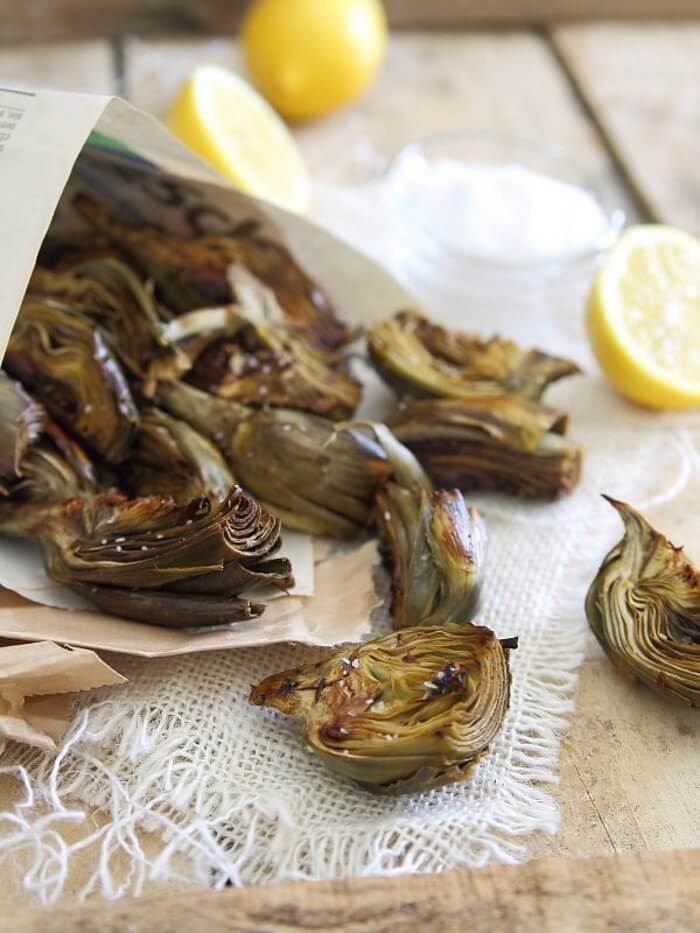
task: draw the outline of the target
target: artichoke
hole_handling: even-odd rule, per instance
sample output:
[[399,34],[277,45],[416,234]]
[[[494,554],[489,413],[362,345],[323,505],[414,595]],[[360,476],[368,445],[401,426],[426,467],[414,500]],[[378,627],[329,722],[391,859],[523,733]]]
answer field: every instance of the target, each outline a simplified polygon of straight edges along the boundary
[[119,463],[128,453],[138,421],[138,412],[119,362],[99,329],[86,317],[53,299],[30,295],[24,301],[10,339],[4,362],[5,368],[36,395],[56,421],[75,435],[108,463]]
[[653,528],[643,516],[628,504],[605,497],[621,516],[625,529],[624,537],[606,556],[587,594],[586,612],[590,626],[604,650],[622,672],[667,695],[677,698],[694,707],[700,706],[700,573],[685,557],[682,550]]
[[57,301],[91,320],[109,340],[110,347],[128,372],[140,382],[141,392],[149,397],[158,378],[176,378],[189,368],[189,359],[168,342],[151,296],[134,273],[123,263],[111,258],[95,258],[74,263],[68,270],[58,272],[39,267],[35,269],[29,287],[29,293]]
[[211,495],[219,499],[225,498],[235,481],[221,454],[212,442],[185,422],[154,407],[141,409],[140,425],[129,458],[120,471],[120,478],[125,489],[133,496],[146,496],[156,494],[172,497],[177,503],[185,503],[200,496]]
[[254,407],[283,407],[306,411],[334,419],[349,418],[358,406],[361,396],[361,386],[341,369],[333,367],[319,354],[310,350],[305,343],[290,334],[282,327],[275,328],[252,320],[234,306],[224,308],[202,309],[184,314],[169,323],[166,334],[172,341],[184,341],[183,349],[193,360],[194,364],[188,376],[188,381],[212,394]]
[[392,469],[392,477],[379,488],[376,497],[376,522],[383,553],[392,573],[392,614],[395,628],[467,622],[475,615],[480,593],[487,545],[486,525],[476,509],[466,506],[460,491],[453,489],[434,490],[428,477],[412,453],[400,443],[385,425],[368,422],[367,426],[385,451]]
[[273,291],[289,325],[312,346],[334,349],[348,342],[353,335],[337,318],[328,297],[303,271],[285,248],[260,235],[255,224],[243,224],[228,234],[207,234],[187,238],[165,234],[155,228],[146,226],[133,227],[123,223],[103,205],[83,193],[73,200],[78,213],[136,265],[147,276],[153,280],[164,302],[177,313],[211,305],[226,304],[237,298],[228,273],[232,264],[241,264]]
[[509,650],[517,645],[516,639],[500,642],[490,629],[467,624],[412,628],[374,639],[360,646],[339,651],[319,663],[273,675],[251,689],[250,702],[262,706],[270,706],[301,721],[307,744],[331,769],[362,784],[366,789],[382,792],[410,792],[467,779],[474,764],[483,755],[500,728],[509,703],[510,678],[508,660]]
[[435,483],[440,486],[499,491],[523,497],[553,499],[573,491],[580,477],[582,456],[581,448],[562,437],[567,418],[562,414],[539,403],[508,395],[476,395],[471,398],[408,400],[402,404],[400,412],[387,421],[396,437],[413,451]]
[[210,437],[224,454],[238,481],[289,527],[315,534],[341,538],[355,537],[370,525],[374,495],[378,485],[390,475],[392,468],[382,447],[353,424],[338,425],[314,415],[283,409],[255,410],[219,399],[182,382],[161,384],[157,394],[159,404]]
[[389,481],[377,495],[377,523],[380,539],[392,570],[392,611],[394,628],[404,628],[410,626],[468,622],[475,615],[481,587],[487,542],[486,524],[475,508],[466,506],[459,490],[430,490],[423,487],[405,488]]
[[16,480],[21,474],[21,466],[27,452],[43,433],[47,417],[42,406],[29,396],[20,384],[11,379],[4,371],[0,370],[0,494],[7,494],[8,490],[4,484]]
[[236,486],[222,503],[202,496],[181,507],[171,499],[157,496],[129,500],[119,495],[96,495],[55,504],[0,506],[0,529],[6,533],[38,538],[48,576],[81,594],[99,608],[135,620],[173,627],[220,624],[259,616],[265,607],[235,597],[252,586],[286,589],[294,584],[288,560],[271,559],[280,546],[280,523]]
[[416,310],[406,310],[372,328],[367,335],[369,353],[373,364],[384,380],[401,395],[420,397],[453,398],[470,398],[476,394],[492,395],[506,393],[519,395],[526,399],[539,400],[547,386],[554,381],[579,372],[579,368],[571,361],[551,356],[537,350],[524,351],[513,342],[494,337],[486,341],[465,332],[452,332],[430,321]]

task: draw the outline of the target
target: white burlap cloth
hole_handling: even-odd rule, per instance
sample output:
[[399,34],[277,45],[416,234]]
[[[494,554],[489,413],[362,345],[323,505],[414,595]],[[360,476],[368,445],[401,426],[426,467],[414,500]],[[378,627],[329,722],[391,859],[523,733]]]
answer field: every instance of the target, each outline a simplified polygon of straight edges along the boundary
[[[76,850],[95,843],[94,874],[83,889],[112,897],[138,892],[147,879],[179,878],[214,886],[360,875],[442,871],[456,866],[515,861],[527,852],[521,837],[538,830],[556,831],[559,807],[546,787],[557,779],[558,748],[569,714],[586,631],[584,593],[605,551],[621,532],[615,513],[598,497],[602,490],[644,508],[681,494],[698,464],[697,439],[686,419],[648,414],[618,399],[596,374],[581,338],[581,287],[574,285],[538,308],[501,303],[461,317],[454,307],[440,309],[447,322],[509,334],[545,348],[574,355],[593,372],[552,390],[547,400],[571,412],[571,434],[586,447],[584,480],[572,496],[556,504],[523,504],[497,496],[472,496],[489,521],[490,549],[480,621],[504,636],[520,635],[520,647],[513,654],[513,699],[502,731],[469,782],[408,797],[375,797],[332,774],[301,745],[295,723],[245,702],[250,685],[271,672],[300,663],[317,652],[292,646],[222,652],[156,661],[109,658],[130,680],[128,686],[86,700],[57,759],[9,747],[1,770],[18,773],[26,786],[26,801],[0,817],[0,872],[25,859],[24,884],[46,902],[61,893]],[[384,239],[372,231],[373,199],[327,189],[319,200],[317,214],[380,259]],[[85,807],[99,807],[110,819],[97,828]],[[137,833],[151,830],[160,842],[144,850]],[[118,871],[118,853],[127,853],[128,874]],[[58,832],[67,823],[77,824],[70,833]]]

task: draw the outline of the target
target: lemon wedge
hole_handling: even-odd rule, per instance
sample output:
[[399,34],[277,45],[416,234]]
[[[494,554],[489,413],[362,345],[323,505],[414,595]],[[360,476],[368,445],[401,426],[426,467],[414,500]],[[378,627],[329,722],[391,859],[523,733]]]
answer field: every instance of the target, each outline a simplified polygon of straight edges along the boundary
[[268,103],[244,79],[221,67],[204,64],[196,68],[179,92],[167,120],[170,130],[183,142],[246,193],[272,202],[291,211],[302,212],[308,208],[310,197],[310,179],[301,154],[288,128]]
[[627,230],[612,249],[595,278],[589,295],[586,321],[592,349],[605,375],[622,394],[641,404],[658,409],[683,408],[700,405],[700,240],[678,229],[661,225],[640,225]]

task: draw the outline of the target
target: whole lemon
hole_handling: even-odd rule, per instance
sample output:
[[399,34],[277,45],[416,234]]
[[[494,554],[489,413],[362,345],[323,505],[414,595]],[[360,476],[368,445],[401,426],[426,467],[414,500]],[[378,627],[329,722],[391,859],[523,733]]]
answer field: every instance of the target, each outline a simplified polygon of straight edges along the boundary
[[360,95],[371,82],[384,56],[387,32],[386,18],[380,0],[254,0],[243,23],[242,39],[248,67],[258,89],[283,116],[293,120],[309,119],[323,115],[348,103]]

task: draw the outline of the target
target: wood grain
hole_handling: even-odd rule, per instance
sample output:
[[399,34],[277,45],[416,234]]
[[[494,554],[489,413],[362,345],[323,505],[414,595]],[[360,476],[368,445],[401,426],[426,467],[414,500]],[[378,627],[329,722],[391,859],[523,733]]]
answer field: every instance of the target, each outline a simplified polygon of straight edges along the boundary
[[[214,34],[232,33],[238,29],[249,0],[106,0],[93,3],[77,0],[0,0],[0,41],[36,41],[44,39],[76,38],[131,33],[144,35],[161,33]],[[659,17],[659,0],[510,0],[491,0],[487,3],[476,3],[469,0],[384,0],[389,22],[394,27],[447,27],[504,24],[539,24],[556,21],[594,19]],[[698,15],[697,0],[665,0],[663,13],[667,18]]]
[[57,933],[70,930],[86,933],[166,933],[186,927],[189,933],[238,933],[336,930],[340,933],[403,933],[419,930],[423,933],[490,933],[494,931],[556,933],[563,931],[652,931],[656,933],[681,933],[700,929],[700,901],[697,897],[697,875],[700,870],[700,852],[647,853],[586,860],[553,859],[534,861],[519,867],[487,867],[477,871],[456,871],[436,876],[360,879],[342,882],[295,884],[227,891],[217,894],[206,891],[168,898],[118,902],[90,909],[64,908],[46,912],[24,911],[0,918],[0,933]]
[[641,201],[652,217],[700,233],[700,107],[700,22],[681,24],[593,24],[555,27],[552,31],[552,38],[579,91],[588,104],[600,128]]

